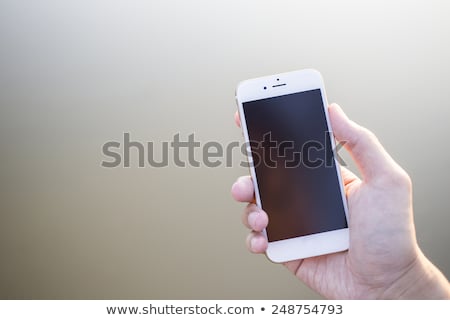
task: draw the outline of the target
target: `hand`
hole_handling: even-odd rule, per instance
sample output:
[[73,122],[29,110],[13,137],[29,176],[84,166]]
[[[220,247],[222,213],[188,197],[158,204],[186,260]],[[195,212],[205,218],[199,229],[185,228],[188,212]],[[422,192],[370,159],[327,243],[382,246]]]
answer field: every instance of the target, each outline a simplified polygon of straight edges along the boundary
[[[349,210],[350,247],[348,251],[283,263],[295,276],[324,297],[337,299],[410,298],[416,299],[427,298],[433,299],[450,298],[450,287],[445,277],[422,253],[417,244],[413,219],[411,180],[404,170],[389,156],[372,132],[349,120],[338,105],[332,103],[329,107],[331,125],[336,139],[344,144],[361,172],[362,180],[346,168],[341,168]],[[247,239],[247,246],[252,253],[264,253],[267,247],[267,241],[261,231],[270,223],[267,214],[254,204],[254,189],[250,176],[239,178],[232,188],[232,194],[235,200],[249,203],[244,211],[243,224],[252,230]],[[240,125],[239,117],[236,113],[235,120]]]

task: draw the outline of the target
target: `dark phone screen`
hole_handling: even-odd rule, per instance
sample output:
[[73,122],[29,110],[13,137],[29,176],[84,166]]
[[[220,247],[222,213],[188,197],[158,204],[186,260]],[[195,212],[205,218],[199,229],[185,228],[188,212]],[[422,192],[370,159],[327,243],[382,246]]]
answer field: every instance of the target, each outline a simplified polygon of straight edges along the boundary
[[329,231],[348,228],[331,144],[320,89],[307,91],[242,103],[244,111],[256,175],[262,207],[269,215],[269,223],[266,231],[270,242]]

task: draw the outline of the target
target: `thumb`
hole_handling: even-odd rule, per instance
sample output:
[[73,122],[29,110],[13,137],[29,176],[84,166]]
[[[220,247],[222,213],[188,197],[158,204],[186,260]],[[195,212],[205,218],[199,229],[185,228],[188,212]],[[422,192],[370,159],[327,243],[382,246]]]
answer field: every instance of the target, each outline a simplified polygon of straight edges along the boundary
[[347,149],[358,167],[363,177],[366,182],[383,176],[392,174],[398,166],[385,150],[376,137],[372,132],[350,120],[345,114],[338,104],[332,104],[328,107],[332,130],[336,139]]

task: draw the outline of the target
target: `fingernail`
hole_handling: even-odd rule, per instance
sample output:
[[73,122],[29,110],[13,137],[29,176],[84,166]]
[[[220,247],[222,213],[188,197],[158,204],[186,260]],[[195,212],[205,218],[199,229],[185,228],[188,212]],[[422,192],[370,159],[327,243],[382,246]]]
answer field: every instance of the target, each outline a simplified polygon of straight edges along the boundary
[[238,181],[240,180],[237,180],[232,186],[232,191],[238,191],[238,193],[241,189],[240,185],[242,184]]
[[239,176],[236,182],[237,183],[243,183],[243,181],[244,181],[248,178],[244,176],[240,176],[240,178]]
[[255,251],[255,248],[257,244],[258,240],[257,238],[253,237],[250,242],[251,250],[254,251]]
[[254,229],[258,213],[256,212],[251,212],[250,214],[249,212],[248,218],[248,222],[250,226]]

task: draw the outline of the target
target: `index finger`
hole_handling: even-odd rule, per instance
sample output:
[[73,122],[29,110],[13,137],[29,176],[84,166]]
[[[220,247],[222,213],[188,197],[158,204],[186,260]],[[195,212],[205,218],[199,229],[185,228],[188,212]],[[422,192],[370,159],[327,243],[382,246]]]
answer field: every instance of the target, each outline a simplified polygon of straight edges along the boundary
[[252,180],[250,176],[242,176],[234,183],[231,189],[231,192],[233,197],[236,201],[243,202],[253,202],[254,200],[254,188]]
[[234,119],[237,126],[240,127],[241,127],[241,123],[240,118],[238,111],[236,111],[234,115]]

